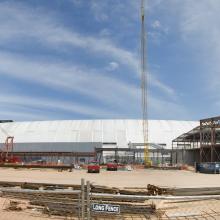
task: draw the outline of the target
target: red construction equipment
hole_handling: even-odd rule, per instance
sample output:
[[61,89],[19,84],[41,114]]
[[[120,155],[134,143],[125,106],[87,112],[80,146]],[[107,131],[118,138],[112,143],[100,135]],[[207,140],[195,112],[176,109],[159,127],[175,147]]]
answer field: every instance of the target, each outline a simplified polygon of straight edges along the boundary
[[8,132],[2,127],[4,126],[0,126],[0,128],[1,132],[5,134],[6,138],[4,145],[0,149],[0,163],[17,163],[21,162],[20,158],[13,155],[14,145],[14,137],[8,134]]
[[16,163],[20,162],[20,159],[17,157],[13,156],[12,151],[13,153],[14,141],[13,143],[14,137],[10,136],[8,136],[5,141],[4,145],[3,146],[0,150],[1,151],[0,156],[0,163]]

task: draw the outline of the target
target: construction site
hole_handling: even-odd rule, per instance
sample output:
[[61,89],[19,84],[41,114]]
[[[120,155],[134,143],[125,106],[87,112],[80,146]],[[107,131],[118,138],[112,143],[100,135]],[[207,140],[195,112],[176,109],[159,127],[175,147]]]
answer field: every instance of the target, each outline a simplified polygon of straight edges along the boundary
[[95,119],[24,121],[15,121],[14,119],[0,120],[0,219],[8,220],[15,219],[29,220],[42,219],[80,219],[84,220],[97,219],[121,219],[196,220],[220,219],[220,116],[205,118],[193,121],[182,120],[149,120],[148,110],[150,103],[148,99],[148,77],[146,44],[147,46],[144,0],[142,0],[140,5],[141,29],[140,50],[141,76],[140,85],[141,95],[141,107],[142,116],[137,119]]

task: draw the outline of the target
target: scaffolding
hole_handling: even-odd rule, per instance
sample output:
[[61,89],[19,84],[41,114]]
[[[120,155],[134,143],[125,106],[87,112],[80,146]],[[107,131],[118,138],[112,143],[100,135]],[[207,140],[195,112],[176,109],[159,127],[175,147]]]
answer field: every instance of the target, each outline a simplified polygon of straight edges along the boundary
[[218,117],[209,118],[201,120],[200,121],[200,162],[219,162],[220,160],[220,116]]
[[[99,148],[95,148],[96,156],[97,156],[96,160],[101,164],[104,160],[106,162],[115,160],[120,163],[125,164],[145,164],[145,159],[144,155],[145,151],[145,143],[130,143],[128,148],[120,147],[111,147]],[[152,162],[152,165],[163,165],[170,164],[171,162],[171,149],[166,149],[164,144],[157,144],[149,143],[149,158]],[[104,156],[107,152],[111,153],[106,156]]]

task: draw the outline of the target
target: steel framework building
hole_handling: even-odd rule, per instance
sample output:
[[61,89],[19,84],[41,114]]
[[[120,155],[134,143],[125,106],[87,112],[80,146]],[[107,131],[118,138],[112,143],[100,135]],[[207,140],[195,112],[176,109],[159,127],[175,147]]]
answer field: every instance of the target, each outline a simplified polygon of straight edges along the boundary
[[187,162],[191,156],[191,161],[198,162],[220,162],[220,116],[216,117],[208,118],[200,120],[200,125],[186,133],[184,133],[176,138],[172,142],[172,161],[177,164],[179,160],[183,163],[187,163]]

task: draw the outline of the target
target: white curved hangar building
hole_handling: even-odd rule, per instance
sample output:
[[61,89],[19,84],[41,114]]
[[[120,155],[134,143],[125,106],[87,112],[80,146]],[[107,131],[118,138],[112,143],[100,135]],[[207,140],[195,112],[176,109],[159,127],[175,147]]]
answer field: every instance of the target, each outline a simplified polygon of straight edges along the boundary
[[[109,147],[128,148],[129,143],[143,143],[142,126],[142,120],[134,120],[127,119],[123,120],[68,120],[46,121],[11,122],[0,123],[0,142],[4,143],[7,136],[14,136],[14,151],[19,152],[27,152],[31,151],[38,152],[46,151],[73,152],[86,152],[93,151],[95,147]],[[172,140],[178,136],[190,130],[199,125],[199,121],[185,121],[163,120],[149,120],[149,143],[161,144],[169,150],[172,146]]]

